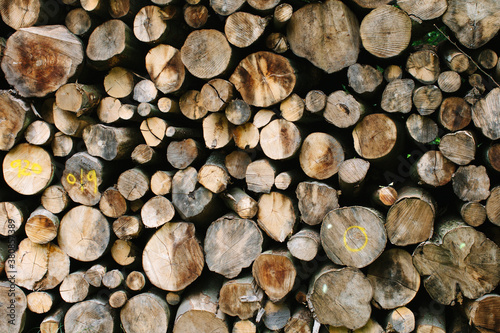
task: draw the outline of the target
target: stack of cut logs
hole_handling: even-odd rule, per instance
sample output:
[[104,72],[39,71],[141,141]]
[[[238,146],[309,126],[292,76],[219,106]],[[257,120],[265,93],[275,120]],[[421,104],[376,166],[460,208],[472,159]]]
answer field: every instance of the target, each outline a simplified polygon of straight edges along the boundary
[[500,61],[500,1],[494,0],[223,0],[0,0],[0,55],[1,59],[0,96],[0,332],[252,333],[261,332],[312,333],[500,332]]

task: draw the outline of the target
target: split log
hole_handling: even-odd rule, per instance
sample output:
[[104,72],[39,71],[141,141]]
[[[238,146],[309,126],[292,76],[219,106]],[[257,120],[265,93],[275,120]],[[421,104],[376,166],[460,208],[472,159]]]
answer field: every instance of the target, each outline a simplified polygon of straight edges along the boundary
[[[336,72],[355,63],[356,63],[359,51],[360,35],[358,20],[348,7],[340,1],[332,1],[330,0],[323,3],[308,4],[295,11],[287,25],[287,36],[292,52],[300,57],[304,57],[316,66],[328,73]],[[332,37],[325,40],[324,36]]]
[[166,223],[170,222],[173,218],[175,214],[175,209],[171,202],[166,197],[162,196],[154,196],[145,203],[141,209],[141,218],[146,228],[156,228],[160,227]]
[[319,132],[311,133],[305,138],[301,148],[299,159],[300,165],[306,175],[312,178],[320,180],[326,179],[331,177],[337,173],[341,164],[344,160],[344,151],[340,143],[332,136],[328,134]]
[[113,244],[110,251],[113,259],[118,264],[123,267],[131,267],[139,262],[139,254],[140,252],[138,247],[133,243],[131,241],[118,239]]
[[280,160],[289,159],[298,152],[301,142],[301,135],[299,130],[295,124],[284,119],[277,119],[272,121],[261,130],[260,137],[260,145],[265,155],[274,160]]
[[156,44],[160,43],[178,45],[184,37],[184,34],[179,25],[175,22],[172,21],[176,14],[177,8],[172,6],[167,6],[162,9],[158,6],[150,5],[141,8],[135,16],[133,24],[133,31],[136,38],[140,41],[145,43]]
[[471,131],[458,131],[454,133],[449,133],[443,136],[439,144],[439,149],[445,157],[454,163],[458,165],[466,165],[470,163],[475,157],[477,141]]
[[309,225],[316,225],[321,223],[328,212],[339,207],[337,190],[324,183],[313,181],[306,181],[299,183],[296,189],[296,194],[298,201],[298,208],[300,212],[301,221]]
[[70,202],[70,199],[66,191],[62,185],[58,184],[56,185],[52,185],[45,189],[45,190],[42,194],[41,199],[41,203],[43,207],[52,213],[55,214],[61,213],[63,211],[67,208]]
[[83,301],[88,295],[90,286],[88,282],[84,279],[85,273],[84,271],[78,271],[70,274],[65,277],[61,284],[59,289],[60,295],[63,301],[67,303],[77,303]]
[[64,329],[71,332],[81,332],[89,329],[89,327],[97,331],[106,332],[114,332],[118,331],[118,324],[115,322],[114,313],[109,305],[107,301],[96,299],[90,299],[73,305],[72,307],[68,309],[64,318]]
[[[455,34],[460,43],[470,49],[477,49],[485,44],[494,37],[499,30],[498,19],[500,18],[499,9],[499,4],[495,1],[484,1],[478,4],[478,8],[463,7],[466,2],[462,0],[453,0],[449,2],[447,12],[442,16],[443,23],[447,25]],[[477,16],[477,10],[481,10],[482,16]]]
[[444,14],[448,7],[447,1],[443,0],[424,1],[398,0],[398,4],[402,10],[406,12],[410,17],[415,18],[420,21],[423,20],[430,20],[438,18]]
[[339,181],[339,185],[342,195],[344,195],[351,198],[359,195],[362,191],[365,179],[369,170],[370,164],[369,162],[358,158],[354,158],[343,161],[339,168],[338,175]]
[[177,310],[174,323],[173,333],[191,333],[207,331],[212,332],[229,333],[228,325],[226,321],[224,313],[220,311],[218,304],[218,295],[220,288],[215,282],[212,282],[200,291],[196,290],[184,297]]
[[55,133],[55,129],[54,125],[44,121],[40,120],[36,120],[27,127],[24,133],[24,137],[29,144],[42,146],[50,144],[53,138]]
[[174,141],[170,142],[167,148],[167,154],[166,154],[168,162],[175,168],[181,170],[186,168],[193,164],[196,164],[204,155],[203,148],[198,142],[191,138],[186,139],[181,141]]
[[152,175],[151,180],[150,187],[151,185],[151,191],[156,195],[166,195],[171,193],[172,182],[172,178],[174,175],[174,171],[166,171],[158,170]]
[[460,166],[453,176],[452,183],[454,192],[460,200],[465,201],[477,202],[488,199],[490,192],[490,179],[484,166],[478,166],[470,165],[468,166]]
[[380,5],[363,18],[360,27],[360,35],[363,46],[368,52],[380,58],[389,58],[397,56],[408,47],[411,37],[411,29],[412,25],[411,20],[406,12],[393,6],[387,5]]
[[373,67],[369,65],[362,65],[356,62],[356,64],[349,66],[347,74],[349,85],[356,93],[361,94],[369,94],[375,92],[379,88],[382,83],[383,79],[382,73]]
[[0,281],[0,298],[3,305],[0,314],[5,320],[0,321],[0,329],[5,332],[21,333],[24,330],[26,317],[27,299],[23,290],[10,281]]
[[92,156],[85,152],[73,154],[66,162],[64,170],[61,179],[61,183],[71,199],[75,202],[91,206],[97,204],[101,198],[101,193],[99,189],[102,183],[106,180],[108,172],[105,169],[106,165],[98,158]]
[[448,93],[452,93],[456,92],[460,89],[461,85],[461,78],[459,74],[457,72],[453,71],[444,71],[439,74],[437,82],[439,87],[443,92]]
[[237,147],[244,150],[252,149],[256,148],[259,143],[260,138],[260,134],[257,127],[251,122],[244,123],[246,124],[238,126],[233,129],[233,139]]
[[464,311],[467,318],[481,333],[487,333],[497,331],[500,324],[500,316],[497,309],[500,307],[500,296],[496,294],[487,294],[475,300],[466,300],[464,306]]
[[500,88],[494,88],[485,97],[481,99],[476,103],[474,105],[472,109],[472,118],[474,125],[482,131],[483,135],[492,140],[500,139],[500,127],[498,110],[500,110]]
[[284,242],[286,238],[293,233],[297,218],[296,209],[294,203],[291,198],[284,194],[277,192],[271,192],[268,194],[262,194],[258,201],[258,206],[257,221],[260,228],[265,231],[268,236],[278,242]]
[[224,110],[227,119],[234,125],[241,125],[247,123],[250,119],[252,115],[252,110],[250,106],[246,102],[241,99],[232,99],[227,105]]
[[472,117],[471,112],[471,108],[469,104],[461,97],[449,97],[444,99],[440,107],[438,119],[442,126],[449,130],[453,132],[464,129],[470,122]]
[[237,277],[242,269],[250,266],[262,251],[263,235],[256,223],[251,220],[243,219],[230,215],[226,215],[211,223],[206,233],[204,244],[204,249],[208,268],[212,271],[222,275],[229,279]]
[[25,195],[31,195],[39,193],[49,186],[52,181],[54,175],[55,169],[51,155],[43,148],[25,143],[21,143],[10,150],[5,156],[2,167],[4,179],[7,185],[18,193]]
[[76,74],[83,62],[84,56],[82,42],[65,27],[60,25],[22,28],[8,38],[3,55],[1,66],[7,82],[15,88],[22,97],[43,97],[56,90]]
[[210,79],[227,72],[230,66],[232,55],[232,49],[223,33],[213,29],[202,29],[193,31],[187,36],[181,49],[181,58],[184,65],[189,72],[194,76],[203,79]]
[[109,223],[98,209],[86,206],[77,206],[65,214],[60,223],[58,237],[57,236],[58,243],[62,250],[72,258],[82,261],[87,262],[96,260],[101,257],[108,247],[110,240],[110,228]]
[[493,290],[498,283],[500,278],[497,273],[500,265],[499,257],[500,253],[500,248],[482,233],[458,220],[451,219],[438,225],[432,239],[419,245],[413,253],[413,263],[421,276],[426,276],[423,281],[428,294],[438,303],[446,305],[454,304],[456,299],[464,296],[470,299],[476,299]]
[[437,86],[433,85],[425,85],[414,90],[412,99],[415,106],[419,114],[423,116],[429,115],[433,113],[441,104],[443,98],[441,91]]
[[266,47],[274,52],[278,54],[286,53],[289,49],[289,44],[287,39],[285,35],[281,33],[278,33],[274,32],[276,33],[271,33],[266,39]]
[[323,114],[326,121],[340,128],[347,128],[356,124],[365,113],[365,105],[356,100],[355,96],[348,94],[341,89],[330,94],[327,99]]
[[23,137],[23,132],[33,120],[34,114],[26,102],[16,97],[8,91],[4,90],[0,90],[0,116],[3,120],[0,124],[0,132],[2,133],[0,136],[0,150],[5,151],[12,149],[17,142]]
[[316,256],[320,248],[321,244],[320,234],[316,231],[312,229],[308,228],[303,228],[298,232],[291,236],[287,243],[287,247],[291,254],[296,258],[303,261],[309,261],[313,260]]
[[215,78],[204,84],[200,92],[200,99],[203,105],[207,110],[211,112],[215,112],[223,110],[227,105],[234,97],[234,87],[231,82],[220,78]]
[[87,126],[83,132],[83,138],[89,154],[102,158],[108,161],[122,159],[130,156],[130,154],[139,142],[139,133],[135,128],[113,127],[98,124]]
[[165,299],[153,292],[145,292],[130,298],[120,312],[120,316],[121,324],[125,332],[129,333],[148,332],[165,332],[169,329],[170,314],[170,310]]
[[87,269],[84,276],[85,280],[89,283],[90,286],[96,287],[98,288],[102,286],[102,280],[104,276],[107,272],[107,267],[103,264],[96,264]]
[[139,216],[131,216],[123,215],[114,221],[112,227],[115,234],[119,239],[128,240],[136,238],[140,235],[142,231],[144,226],[142,221]]
[[360,121],[352,131],[352,134],[354,142],[354,147],[356,151],[361,157],[370,161],[377,162],[388,158],[397,151],[397,144],[400,140],[402,134],[400,130],[398,130],[398,124],[392,119],[386,115],[381,113],[369,114]]
[[277,173],[276,167],[269,160],[265,159],[261,159],[252,162],[248,164],[246,168],[246,172],[245,177],[248,190],[257,193],[270,193],[272,188],[274,184],[275,177]]
[[326,95],[323,91],[319,90],[311,90],[306,94],[305,101],[304,100],[306,110],[312,113],[318,113],[324,110],[327,105],[327,97]]
[[379,258],[371,264],[368,268],[367,276],[371,283],[374,291],[373,300],[376,306],[383,309],[394,309],[408,304],[415,297],[420,286],[420,276],[418,272],[414,267],[412,261],[412,256],[404,250],[399,248],[394,248],[388,250],[381,254]]
[[117,66],[121,66],[125,67],[137,65],[137,59],[143,58],[140,54],[141,47],[135,38],[132,30],[122,20],[112,19],[98,26],[92,33],[89,38],[86,50],[87,59],[92,66],[99,70],[105,70]]
[[198,3],[197,5],[188,5],[183,8],[183,12],[184,20],[188,26],[194,29],[199,29],[203,27],[207,23],[209,16],[209,11],[207,7]]
[[192,167],[187,167],[186,169],[178,171],[174,176],[172,180],[172,202],[178,214],[185,220],[197,223],[207,224],[215,218],[215,215],[219,215],[218,206],[218,202],[216,196],[210,191],[204,187],[198,185],[198,172]]
[[263,17],[244,12],[237,12],[230,15],[225,21],[224,32],[229,43],[239,48],[244,48],[250,46],[260,38],[264,32],[265,29],[271,20],[271,17]]
[[229,173],[233,178],[240,179],[245,179],[246,175],[247,168],[252,161],[250,157],[247,153],[243,151],[235,150],[226,156],[225,161],[226,168],[227,168]]
[[297,273],[295,265],[291,255],[288,251],[282,250],[270,250],[264,252],[257,257],[252,267],[252,273],[255,280],[272,302],[278,302],[287,296],[287,295],[292,289],[294,285]]
[[362,327],[367,323],[370,318],[371,312],[370,301],[373,295],[373,289],[369,281],[366,277],[359,269],[350,267],[340,268],[332,265],[328,265],[319,270],[311,279],[307,299],[308,305],[316,320],[325,325],[340,326],[344,326],[350,329],[357,329]]
[[17,285],[27,289],[40,291],[53,289],[62,282],[69,273],[70,269],[70,259],[63,249],[52,243],[42,245],[31,242],[27,237],[19,243],[18,248],[14,255],[15,268],[11,269],[10,264],[5,273],[16,272],[15,277]]
[[61,132],[56,132],[58,133],[55,133],[54,137],[51,143],[51,147],[54,157],[64,157],[68,156],[73,152],[74,148],[74,142],[72,137],[65,134]]
[[413,312],[409,308],[405,307],[400,307],[391,311],[387,316],[386,321],[387,321],[386,328],[387,332],[402,333],[409,333],[414,331],[415,327],[415,317]]
[[149,175],[139,168],[132,168],[121,173],[117,181],[117,188],[124,198],[130,201],[133,201],[142,198],[146,193],[149,189],[150,181]]
[[262,318],[264,323],[265,327],[274,332],[282,330],[290,319],[291,315],[291,311],[289,305],[285,302],[279,303],[275,303],[269,300],[268,300],[264,307],[264,314]]
[[432,236],[434,221],[436,214],[436,207],[433,199],[428,192],[421,188],[413,187],[405,187],[398,192],[398,199],[391,207],[388,212],[385,226],[388,238],[392,244],[399,246],[404,246],[410,244],[416,244],[427,240]]
[[496,185],[491,191],[491,193],[486,202],[486,213],[489,221],[495,225],[500,225],[500,187]]
[[54,124],[58,130],[69,136],[78,138],[82,137],[83,132],[84,128],[96,122],[95,119],[85,116],[77,117],[75,113],[61,109],[54,104],[53,112],[54,116]]
[[161,44],[151,49],[150,49],[145,59],[145,65],[149,75],[158,90],[165,94],[178,92],[182,88],[186,79],[185,67],[181,60],[181,54],[179,50],[169,45]]
[[455,164],[449,160],[439,151],[428,151],[421,156],[416,163],[413,164],[410,171],[411,175],[419,185],[430,187],[436,187],[443,186],[450,182],[456,169]]
[[171,291],[177,291],[182,290],[199,277],[204,265],[204,261],[203,250],[195,236],[195,228],[192,223],[178,222],[171,222],[160,228],[148,242],[145,247],[143,253],[142,262],[144,271],[152,284],[161,289]]
[[228,120],[224,114],[220,113],[212,113],[203,119],[203,136],[205,143],[206,147],[210,149],[219,149],[227,146],[231,142],[233,138],[232,136],[233,126]]
[[381,254],[385,247],[387,240],[383,217],[380,213],[373,209],[360,206],[338,208],[333,210],[324,217],[320,233],[322,246],[329,258],[336,264],[362,268],[368,265],[372,262]]
[[422,50],[410,54],[407,60],[406,65],[406,70],[417,80],[423,84],[432,84],[437,81],[438,77],[440,73],[440,65],[439,58],[435,52],[430,50]]
[[127,276],[125,283],[128,289],[132,290],[133,291],[139,291],[144,289],[146,285],[146,278],[142,272],[138,271],[131,271]]
[[398,112],[405,113],[409,113],[412,108],[412,95],[415,85],[414,81],[411,79],[396,79],[388,83],[382,95],[382,99],[380,105],[383,110],[390,113]]
[[125,68],[116,66],[114,66],[105,77],[103,83],[104,89],[107,94],[112,97],[117,98],[125,98],[131,94],[135,85],[135,78],[133,72]]
[[431,118],[423,116],[419,114],[414,113],[409,116],[406,121],[406,128],[411,138],[417,142],[426,144],[432,142],[438,135],[439,131],[437,123],[432,120]]
[[26,222],[25,226],[25,230],[26,234],[31,241],[38,244],[46,244],[53,240],[57,235],[60,221],[58,217],[51,212],[40,207],[33,211],[30,215]]
[[485,221],[487,216],[487,212],[486,207],[482,204],[478,202],[463,202],[459,208],[459,212],[464,222],[465,222],[469,225],[476,227],[482,225]]
[[251,105],[259,107],[267,107],[280,102],[290,95],[294,89],[297,81],[297,76],[296,71],[288,59],[280,55],[264,51],[260,51],[251,54],[242,60],[238,65],[229,80],[235,87],[241,95],[244,101]]
[[53,294],[48,292],[42,291],[31,292],[31,293],[27,295],[27,306],[29,310],[35,313],[39,314],[43,314],[49,312],[53,306],[56,300]]
[[219,306],[222,312],[231,316],[237,316],[242,320],[249,319],[255,316],[256,314],[262,307],[264,295],[263,291],[259,288],[252,276],[245,276],[225,282],[220,290]]
[[123,284],[124,280],[124,276],[122,272],[121,271],[117,269],[112,269],[114,270],[108,271],[104,274],[102,278],[102,282],[103,286],[108,288],[109,289],[115,289],[119,287]]

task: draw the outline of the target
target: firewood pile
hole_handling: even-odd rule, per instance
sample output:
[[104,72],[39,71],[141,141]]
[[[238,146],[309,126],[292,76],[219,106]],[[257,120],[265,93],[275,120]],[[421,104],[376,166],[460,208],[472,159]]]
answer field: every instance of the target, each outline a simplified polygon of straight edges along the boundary
[[0,158],[2,165],[0,184],[0,332],[252,333],[415,332],[500,332],[500,61],[500,2],[496,0],[284,0],[0,0],[0,61]]

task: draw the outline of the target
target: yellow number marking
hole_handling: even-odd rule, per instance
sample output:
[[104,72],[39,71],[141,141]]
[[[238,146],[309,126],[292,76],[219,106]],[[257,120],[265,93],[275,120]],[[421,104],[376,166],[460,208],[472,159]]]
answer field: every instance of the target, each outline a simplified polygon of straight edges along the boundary
[[[18,169],[18,175],[17,173],[18,178],[21,178],[21,176],[29,176],[33,174],[39,174],[42,172],[42,168],[39,164],[35,163],[31,163],[29,160],[25,160],[17,159],[13,161],[12,161],[10,165],[13,169]],[[30,167],[31,164],[31,169]]]
[[[96,171],[92,170],[87,173],[86,177],[85,179],[83,169],[81,169],[80,178],[80,183],[79,181],[80,188],[83,193],[84,189],[84,185],[87,183],[83,181],[86,180],[89,182],[93,182],[94,186],[94,193],[97,193],[98,188]],[[68,174],[66,178],[67,182],[72,185],[76,184],[77,182],[77,178],[72,174]]]
[[[360,251],[367,245],[368,239],[365,228],[358,226],[352,226],[348,228],[347,228],[345,232],[344,231],[343,240],[344,244],[347,249],[348,250],[352,252],[356,252]],[[348,245],[347,242],[347,236],[348,232],[352,229],[356,229],[360,230],[363,234],[365,239],[363,245],[357,248],[353,248]]]

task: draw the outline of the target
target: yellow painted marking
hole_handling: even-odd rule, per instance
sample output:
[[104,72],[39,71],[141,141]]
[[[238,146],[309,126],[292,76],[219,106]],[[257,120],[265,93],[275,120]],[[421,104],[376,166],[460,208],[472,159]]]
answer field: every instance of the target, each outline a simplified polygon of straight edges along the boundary
[[[87,174],[85,178],[84,175],[83,168],[82,170],[81,168],[79,185],[82,192],[84,191],[84,187],[87,182],[93,182],[94,186],[94,193],[97,193],[98,188],[96,171],[94,170],[90,170]],[[72,185],[76,184],[77,182],[77,178],[72,174],[68,174],[66,178],[67,182]]]
[[21,178],[21,176],[29,176],[33,174],[39,174],[42,172],[42,168],[39,164],[30,162],[29,160],[25,160],[17,159],[13,161],[12,161],[10,165],[13,169],[18,169],[18,175],[17,173],[18,178]]
[[[348,228],[345,230],[343,237],[344,244],[348,251],[355,252],[361,251],[367,244],[368,240],[368,237],[365,228],[364,228],[360,226],[352,226]],[[365,238],[363,245],[357,248],[353,248],[348,245],[347,242],[347,236],[348,232],[352,229],[356,229],[360,230],[363,234]]]

